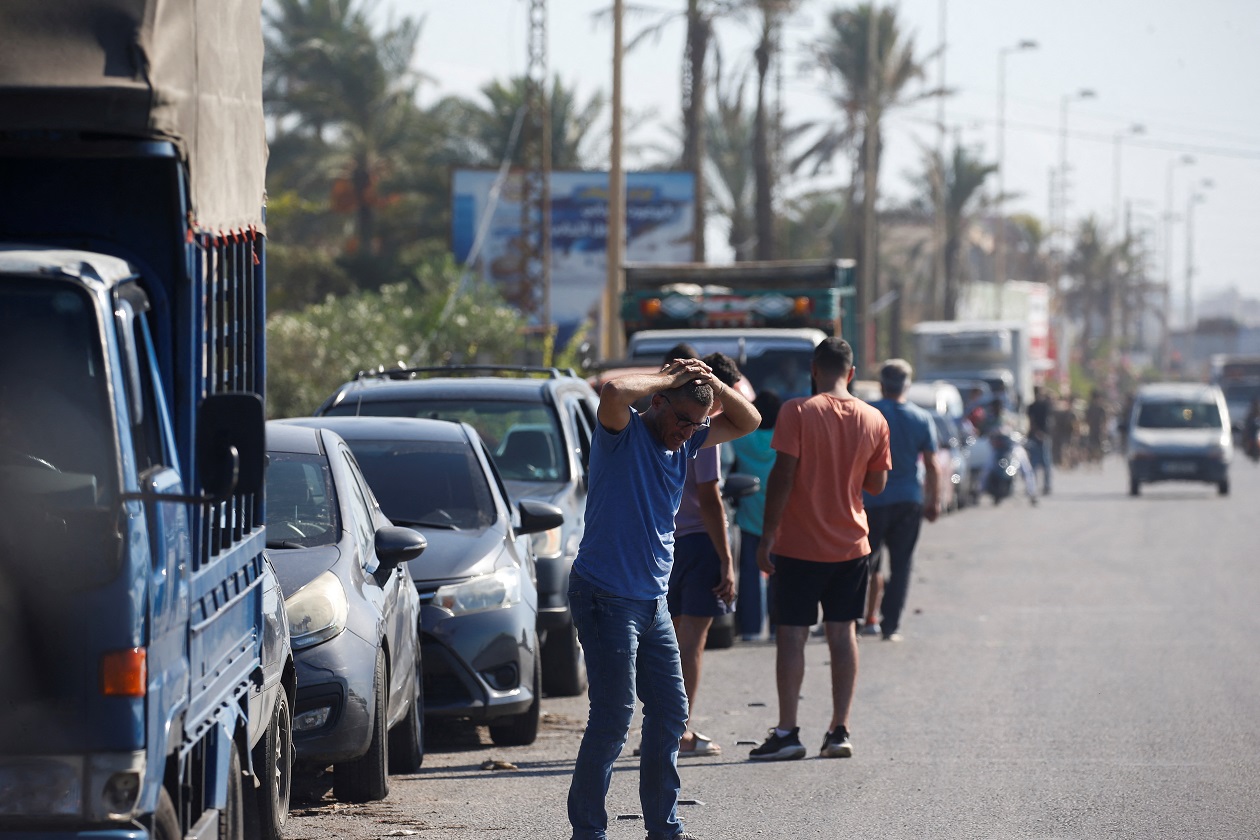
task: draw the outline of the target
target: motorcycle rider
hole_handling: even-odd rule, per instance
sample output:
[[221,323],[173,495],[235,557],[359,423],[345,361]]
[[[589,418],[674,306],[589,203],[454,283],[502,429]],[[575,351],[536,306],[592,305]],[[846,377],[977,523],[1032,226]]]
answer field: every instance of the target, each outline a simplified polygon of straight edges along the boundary
[[988,443],[989,451],[981,477],[980,486],[982,492],[990,492],[990,478],[1000,458],[1005,456],[1015,460],[1025,485],[1027,497],[1031,505],[1035,506],[1038,501],[1037,495],[1036,478],[1029,456],[1022,443],[1022,436],[1011,426],[1003,412],[1003,400],[996,396],[991,402],[985,420],[982,439]]

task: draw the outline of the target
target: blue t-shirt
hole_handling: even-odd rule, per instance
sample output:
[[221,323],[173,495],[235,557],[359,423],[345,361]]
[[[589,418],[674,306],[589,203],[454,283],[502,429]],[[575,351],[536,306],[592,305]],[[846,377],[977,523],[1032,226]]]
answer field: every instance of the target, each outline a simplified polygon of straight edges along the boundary
[[761,480],[758,492],[738,500],[735,521],[742,531],[760,536],[764,529],[764,512],[769,474],[774,465],[777,454],[771,445],[774,429],[758,429],[733,441],[732,446],[736,455],[736,468],[738,472],[757,476]]
[[621,597],[651,601],[666,593],[673,560],[675,517],[680,504],[689,460],[696,457],[708,435],[708,427],[697,430],[678,452],[670,452],[652,433],[637,411],[632,410],[629,424],[619,433],[613,434],[597,422],[590,457],[590,481],[586,506],[586,527],[573,570],[598,587]]
[[919,458],[921,452],[926,457],[934,457],[937,447],[935,424],[926,410],[914,404],[885,398],[871,404],[884,415],[889,428],[892,465],[885,489],[878,495],[863,494],[865,506],[869,508],[904,502],[923,502],[924,468]]

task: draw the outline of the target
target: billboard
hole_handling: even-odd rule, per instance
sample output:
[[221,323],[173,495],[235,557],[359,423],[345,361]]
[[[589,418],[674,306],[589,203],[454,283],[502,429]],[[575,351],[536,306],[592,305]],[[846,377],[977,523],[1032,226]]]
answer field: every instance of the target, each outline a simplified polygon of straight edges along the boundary
[[[559,171],[551,174],[551,322],[563,328],[573,326],[597,312],[607,278],[607,172]],[[456,260],[465,265],[471,258],[474,269],[488,281],[497,284],[506,300],[526,314],[533,323],[543,323],[542,290],[526,288],[522,280],[521,173],[508,173],[495,201],[492,193],[498,175],[497,171],[455,169],[452,180],[452,247]],[[691,262],[694,222],[694,179],[690,172],[632,172],[626,174],[626,262]],[[483,235],[478,252],[473,254],[479,232]]]

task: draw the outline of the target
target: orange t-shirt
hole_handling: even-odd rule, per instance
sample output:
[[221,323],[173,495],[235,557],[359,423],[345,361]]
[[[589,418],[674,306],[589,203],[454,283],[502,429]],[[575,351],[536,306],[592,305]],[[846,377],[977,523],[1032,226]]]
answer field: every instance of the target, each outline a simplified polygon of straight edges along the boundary
[[796,398],[783,404],[774,429],[772,448],[800,460],[773,546],[774,554],[817,562],[841,562],[869,554],[868,524],[862,496],[862,485],[867,471],[891,470],[888,425],[880,411],[858,398],[841,399],[825,393],[806,398]]

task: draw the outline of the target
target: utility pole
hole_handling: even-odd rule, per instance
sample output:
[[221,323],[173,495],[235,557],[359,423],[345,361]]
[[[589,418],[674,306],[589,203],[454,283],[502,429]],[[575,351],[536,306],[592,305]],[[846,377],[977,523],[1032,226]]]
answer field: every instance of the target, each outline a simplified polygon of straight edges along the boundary
[[933,287],[940,300],[940,318],[953,318],[955,313],[951,311],[950,291],[947,287],[948,282],[945,250],[947,237],[946,222],[945,145],[946,129],[945,118],[947,30],[947,0],[939,0],[939,87],[937,99],[937,132],[936,165],[933,173],[935,197],[933,227]]
[[522,238],[523,242],[522,271],[526,299],[536,307],[544,338],[544,364],[551,364],[553,338],[551,312],[551,199],[550,188],[551,166],[551,118],[548,91],[547,0],[526,0],[529,4],[526,81],[526,115],[522,156],[525,169],[521,178]]
[[624,277],[622,271],[625,216],[624,179],[622,167],[622,64],[624,51],[623,34],[624,0],[614,0],[613,10],[614,24],[612,83],[612,115],[606,246],[607,269],[601,354],[605,358],[619,357],[624,354],[624,336],[620,325],[619,312]]
[[994,228],[994,249],[996,316],[1000,320],[1003,316],[1003,304],[1006,275],[1005,244],[1006,234],[1006,221],[1004,213],[1005,190],[1004,183],[1005,74],[1005,61],[1008,54],[1035,49],[1039,46],[1035,40],[1022,40],[1013,46],[1000,49],[998,57],[997,166],[998,185],[995,204],[996,216]]
[[869,7],[866,66],[866,92],[864,138],[863,237],[862,262],[856,300],[860,339],[859,370],[872,371],[875,353],[875,322],[869,311],[870,302],[876,295],[878,253],[876,212],[877,154],[877,124],[879,109],[878,97],[881,88],[877,75],[879,66],[878,55],[879,10],[875,0],[871,0]]

